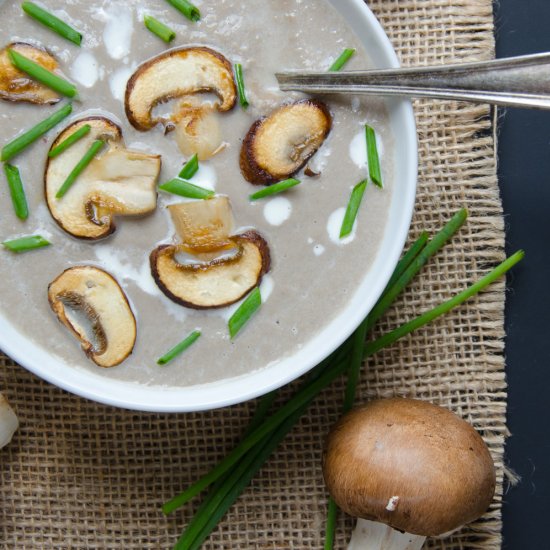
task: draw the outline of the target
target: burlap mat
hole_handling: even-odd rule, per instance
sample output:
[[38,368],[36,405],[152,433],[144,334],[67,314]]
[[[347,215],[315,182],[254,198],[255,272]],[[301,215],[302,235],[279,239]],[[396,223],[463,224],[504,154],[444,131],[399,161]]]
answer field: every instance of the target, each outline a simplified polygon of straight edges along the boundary
[[[203,414],[161,415],[123,411],[86,401],[46,384],[2,356],[0,386],[16,408],[22,425],[13,443],[0,452],[0,547],[5,548],[169,548],[193,512],[193,504],[166,520],[160,512],[160,504],[201,475],[231,448],[242,432],[252,407],[251,403]],[[502,282],[457,311],[379,354],[365,366],[362,400],[377,396],[414,396],[440,403],[462,414],[480,430],[490,447],[498,469],[497,497],[485,518],[443,541],[430,541],[429,548],[500,548],[500,508],[502,488],[506,398],[503,355],[503,314],[504,286]],[[471,215],[467,226],[431,264],[381,324],[380,330],[390,329],[457,292],[503,258],[503,220],[497,185],[492,126],[488,108],[432,101],[416,103],[420,148],[419,189],[412,236],[424,229],[434,232],[461,206],[468,205]],[[209,540],[205,548],[272,548],[321,549],[326,502],[320,467],[322,438],[340,411],[342,385],[335,385],[321,396],[260,473]],[[405,65],[492,58],[494,51],[492,0],[374,0],[369,3],[387,31]],[[340,515],[336,547],[343,548],[353,522]]]

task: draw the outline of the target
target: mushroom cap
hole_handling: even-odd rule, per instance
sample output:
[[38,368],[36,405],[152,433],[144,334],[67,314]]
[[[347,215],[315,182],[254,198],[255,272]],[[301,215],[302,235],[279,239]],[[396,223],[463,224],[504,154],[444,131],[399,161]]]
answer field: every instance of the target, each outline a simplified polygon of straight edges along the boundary
[[323,463],[324,478],[330,493],[340,508],[350,515],[384,523],[398,530],[422,536],[436,536],[453,530],[476,519],[486,511],[493,497],[495,488],[495,474],[493,461],[484,441],[471,425],[446,409],[426,402],[409,399],[394,398],[374,401],[350,411],[335,424],[327,438]]

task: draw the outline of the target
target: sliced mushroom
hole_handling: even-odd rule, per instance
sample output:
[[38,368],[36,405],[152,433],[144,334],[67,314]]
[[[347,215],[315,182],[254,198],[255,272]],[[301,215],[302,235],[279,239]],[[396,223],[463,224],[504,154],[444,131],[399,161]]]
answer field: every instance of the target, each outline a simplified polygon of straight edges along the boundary
[[[207,309],[225,307],[239,300],[261,282],[261,278],[270,269],[270,256],[268,244],[258,232],[251,231],[231,236],[233,221],[229,200],[225,197],[217,197],[209,200],[171,205],[170,211],[182,243],[175,245],[162,245],[153,250],[150,256],[151,271],[156,283],[165,295],[175,302],[194,309]],[[183,252],[193,254],[193,261],[183,263],[176,257]]]
[[[103,117],[88,117],[72,124],[62,132],[52,144],[52,149],[86,123],[93,127],[87,135],[58,156],[48,160],[45,175],[45,190],[48,207],[53,217],[60,226],[71,235],[85,239],[97,239],[105,237],[116,230],[114,216],[143,215],[152,212],[156,207],[156,181],[160,172],[161,160],[159,155],[152,155],[125,149],[121,129],[112,121]],[[92,161],[65,195],[58,200],[55,195],[69,174],[82,157],[93,141],[101,138],[108,143],[107,151]]]
[[268,116],[255,122],[251,127],[243,142],[240,155],[240,165],[242,173],[246,180],[254,184],[272,184],[291,176],[301,169],[320,147],[330,131],[332,123],[332,118],[325,104],[317,100],[305,99],[279,108]]
[[[197,153],[200,160],[208,159],[220,149],[221,135],[216,112],[224,112],[233,108],[236,102],[237,92],[231,64],[222,54],[206,47],[189,47],[169,51],[158,56],[141,65],[128,81],[125,96],[125,108],[128,119],[135,128],[141,131],[148,131],[160,122],[169,130],[176,127],[178,144],[185,155]],[[171,100],[179,100],[169,117],[154,116],[153,107]],[[214,104],[202,100],[199,94],[212,93],[220,100]]]
[[58,93],[33,79],[26,74],[15,67],[11,62],[8,55],[8,49],[11,49],[31,59],[49,71],[54,72],[58,69],[58,64],[54,57],[45,50],[27,43],[21,42],[15,42],[8,45],[0,51],[0,99],[15,102],[27,102],[37,104],[53,104],[58,102],[61,97]]
[[112,367],[118,365],[132,353],[136,337],[136,321],[125,294],[115,279],[105,271],[93,266],[76,266],[66,270],[48,286],[48,297],[51,308],[63,324],[80,340],[83,351],[100,367]]

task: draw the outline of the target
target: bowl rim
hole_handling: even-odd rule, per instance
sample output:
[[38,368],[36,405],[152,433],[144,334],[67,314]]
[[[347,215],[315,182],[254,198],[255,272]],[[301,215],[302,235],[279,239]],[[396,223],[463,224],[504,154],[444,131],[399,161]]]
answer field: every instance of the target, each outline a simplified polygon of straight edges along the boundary
[[[243,375],[211,383],[175,388],[145,385],[134,382],[115,380],[62,362],[53,354],[45,357],[43,349],[19,333],[4,316],[0,314],[0,348],[23,367],[49,382],[74,394],[108,405],[134,410],[156,412],[189,412],[220,408],[249,400],[281,387],[307,372],[331,353],[351,334],[372,308],[383,291],[399,258],[406,241],[414,208],[417,179],[417,142],[415,121],[411,101],[400,99],[387,99],[391,126],[398,126],[402,155],[397,159],[397,141],[394,163],[402,166],[397,172],[404,173],[398,194],[394,188],[389,216],[381,243],[372,266],[346,307],[324,328],[297,353],[273,364]],[[329,0],[353,29],[377,66],[398,67],[399,63],[392,45],[379,22],[363,0]],[[381,256],[382,248],[384,252],[383,262]]]

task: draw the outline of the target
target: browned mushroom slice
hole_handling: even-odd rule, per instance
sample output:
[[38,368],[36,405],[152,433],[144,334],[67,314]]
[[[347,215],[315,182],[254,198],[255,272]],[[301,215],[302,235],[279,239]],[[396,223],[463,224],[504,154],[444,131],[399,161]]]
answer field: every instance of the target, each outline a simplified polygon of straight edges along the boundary
[[169,51],[158,56],[141,65],[128,81],[125,96],[125,108],[128,119],[135,128],[142,131],[151,130],[158,122],[177,121],[178,112],[167,119],[152,116],[152,111],[155,106],[165,102],[199,93],[210,92],[218,96],[217,110],[221,112],[230,110],[235,104],[237,93],[231,64],[223,55],[209,48],[203,47],[189,47]]
[[66,270],[48,286],[48,297],[51,308],[63,324],[80,340],[83,351],[100,367],[112,367],[118,365],[131,354],[136,338],[136,321],[125,294],[115,279],[105,271],[92,266],[76,266]]
[[[233,218],[228,197],[219,196],[209,200],[182,203],[168,207],[182,244],[158,246],[150,255],[150,262],[152,274],[157,284],[163,293],[178,304],[197,309],[204,309],[224,307],[237,301],[260,283],[262,276],[270,269],[270,255],[267,243],[256,231],[249,231],[232,237]],[[191,254],[189,261],[183,262],[178,259],[181,253]]]
[[269,248],[265,240],[256,231],[249,231],[231,238],[239,252],[231,256],[213,260],[207,263],[184,264],[177,261],[175,255],[182,250],[182,245],[161,245],[150,254],[151,270],[156,283],[165,295],[175,302],[194,309],[208,309],[225,307],[239,300],[260,283],[263,275],[269,270],[270,264]]
[[14,67],[9,58],[7,50],[12,49],[34,61],[49,71],[54,72],[58,69],[58,64],[54,57],[45,50],[24,42],[15,42],[8,45],[0,51],[0,99],[15,102],[26,102],[38,104],[54,104],[60,100],[60,95],[56,92],[26,75],[25,73]]
[[316,100],[307,99],[292,104],[281,106],[267,117],[254,122],[243,142],[240,155],[240,168],[246,180],[254,184],[271,184],[291,176],[301,169],[320,147],[331,129],[332,118],[325,104]]
[[[90,124],[91,130],[87,135],[58,156],[48,160],[45,175],[45,190],[48,207],[53,217],[62,228],[73,236],[86,239],[98,239],[108,235],[116,230],[114,216],[142,215],[152,212],[156,207],[156,182],[161,166],[160,156],[125,149],[120,128],[112,121],[103,117],[89,117],[75,122],[63,131],[52,144],[52,149],[85,124]],[[103,139],[108,145],[106,152],[94,159],[64,196],[58,200],[55,195],[69,174],[93,142],[98,139]]]

